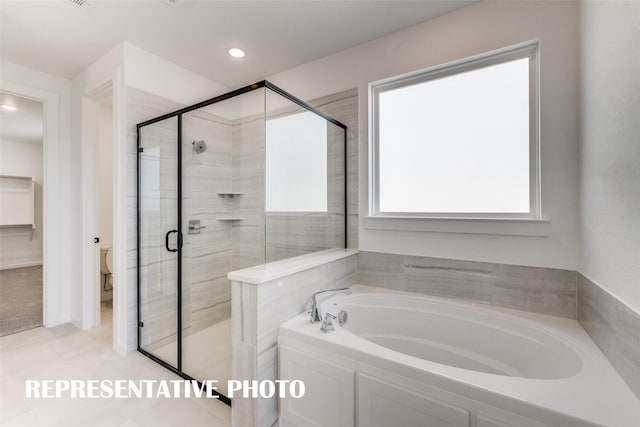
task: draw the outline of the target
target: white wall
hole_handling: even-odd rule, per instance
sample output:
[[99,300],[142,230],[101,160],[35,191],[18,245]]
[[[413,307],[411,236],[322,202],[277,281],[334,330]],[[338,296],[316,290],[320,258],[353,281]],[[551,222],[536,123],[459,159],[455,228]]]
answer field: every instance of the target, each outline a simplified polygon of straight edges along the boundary
[[208,79],[165,59],[141,49],[129,43],[123,43],[125,80],[127,86],[133,87],[158,96],[187,105],[208,99],[226,92],[230,89]]
[[583,1],[580,6],[581,42],[581,153],[581,206],[582,257],[579,271],[640,313],[640,52],[640,2],[613,2]]
[[71,290],[79,279],[77,263],[73,261],[77,251],[72,238],[74,229],[79,222],[79,194],[73,191],[73,181],[79,178],[74,172],[78,168],[77,159],[77,150],[72,144],[70,130],[71,115],[70,111],[71,89],[70,81],[4,60],[0,63],[2,80],[1,85],[5,91],[45,101],[44,181],[44,257],[45,326],[50,327],[70,320],[70,300]]
[[359,183],[359,201],[361,218],[368,215],[367,127],[368,83],[377,80],[534,39],[540,39],[542,207],[544,218],[551,220],[551,231],[549,237],[531,237],[369,230],[360,226],[360,249],[364,250],[571,269],[578,266],[578,127],[578,2],[481,2],[367,43],[269,77],[270,81],[304,100],[355,87],[359,88],[359,150],[360,160]]
[[73,112],[75,120],[73,130],[74,141],[81,147],[78,170],[81,171],[76,190],[82,195],[81,220],[77,231],[78,235],[77,245],[81,250],[82,281],[74,288],[72,304],[72,319],[75,324],[84,328],[92,326],[95,322],[96,309],[94,292],[99,270],[98,246],[92,243],[93,237],[100,233],[100,223],[95,221],[96,197],[99,187],[98,178],[95,173],[99,157],[98,146],[98,100],[107,93],[110,86],[114,104],[113,111],[114,134],[112,147],[114,163],[113,200],[114,225],[119,224],[113,230],[114,314],[114,346],[117,351],[122,352],[134,350],[136,339],[130,327],[131,320],[136,318],[136,290],[135,275],[128,274],[127,270],[135,267],[135,220],[128,198],[135,197],[135,192],[128,194],[128,182],[135,179],[135,168],[128,164],[127,156],[135,151],[135,146],[127,146],[127,134],[136,130],[126,128],[129,113],[126,108],[127,88],[136,88],[184,104],[194,103],[227,91],[224,87],[162,58],[142,50],[128,43],[123,43],[115,47],[73,79]]
[[35,178],[35,208],[36,228],[32,232],[30,228],[8,228],[0,229],[0,269],[16,268],[27,266],[41,265],[43,256],[43,206],[42,202],[43,178],[43,145],[40,144],[0,140],[0,174],[7,175],[30,176]]
[[[126,115],[124,104],[126,84],[165,97],[176,97],[181,103],[190,103],[209,98],[223,92],[226,88],[154,55],[145,52],[123,42],[70,81],[3,60],[1,64],[2,89],[17,94],[32,93],[42,97],[53,96],[56,104],[47,105],[45,113],[46,128],[55,133],[56,138],[45,142],[45,227],[55,231],[52,238],[45,240],[46,252],[52,255],[51,262],[45,265],[45,320],[49,326],[71,321],[82,328],[91,325],[90,314],[94,311],[85,286],[91,286],[92,276],[86,271],[91,262],[92,237],[98,233],[100,224],[92,224],[89,217],[98,186],[86,179],[97,169],[89,160],[98,151],[93,142],[83,139],[91,120],[83,121],[83,106],[99,89],[116,81],[113,88],[115,104],[114,121],[122,124]],[[135,222],[135,218],[126,215],[126,134],[124,129],[119,129],[115,139],[121,146],[114,146],[115,156],[123,157],[122,168],[114,181],[116,193],[122,195],[122,200],[113,200],[116,210],[131,222]],[[120,265],[126,271],[127,259],[126,249],[114,258],[114,267]],[[126,347],[126,333],[116,334],[122,341],[115,346],[123,352]],[[135,303],[123,293],[122,307],[135,307]],[[114,320],[114,327],[123,332],[126,318],[121,322]],[[120,240],[125,241],[127,230],[122,228]],[[47,282],[55,286],[47,294]],[[46,120],[55,115],[56,123]],[[129,283],[128,287],[135,287],[135,283]]]

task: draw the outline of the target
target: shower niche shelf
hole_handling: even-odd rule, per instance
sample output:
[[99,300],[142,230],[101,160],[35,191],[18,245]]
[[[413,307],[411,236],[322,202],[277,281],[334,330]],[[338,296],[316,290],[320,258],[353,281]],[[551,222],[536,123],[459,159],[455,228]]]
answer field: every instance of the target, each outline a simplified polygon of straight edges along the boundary
[[241,221],[245,219],[241,217],[217,217],[219,218],[215,218],[219,221]]
[[235,213],[236,209],[236,201],[237,201],[236,197],[241,196],[245,194],[244,192],[224,191],[219,192],[215,192],[218,196],[224,199],[229,199],[232,207],[233,207],[227,215],[221,216],[216,219],[219,221],[225,221],[230,222],[237,221],[241,221],[244,219]]
[[217,195],[224,198],[227,197],[232,198],[237,196],[241,196],[245,194],[244,192],[216,192]]

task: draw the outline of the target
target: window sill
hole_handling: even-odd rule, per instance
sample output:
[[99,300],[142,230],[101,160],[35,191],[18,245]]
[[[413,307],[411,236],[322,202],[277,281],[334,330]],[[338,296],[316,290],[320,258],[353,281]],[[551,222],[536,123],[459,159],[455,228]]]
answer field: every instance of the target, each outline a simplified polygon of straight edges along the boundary
[[373,230],[412,231],[447,233],[500,235],[545,237],[550,235],[550,221],[537,219],[501,219],[479,218],[435,218],[413,217],[363,217],[362,221],[364,229]]

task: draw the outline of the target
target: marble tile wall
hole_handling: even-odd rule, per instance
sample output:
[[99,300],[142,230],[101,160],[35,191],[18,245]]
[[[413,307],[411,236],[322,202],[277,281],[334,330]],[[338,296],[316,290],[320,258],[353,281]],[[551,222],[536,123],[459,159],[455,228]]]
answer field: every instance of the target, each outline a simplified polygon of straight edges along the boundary
[[[326,145],[327,167],[326,175],[327,185],[327,212],[265,212],[266,224],[266,262],[272,262],[287,258],[306,254],[330,248],[343,248],[345,244],[344,236],[345,230],[344,219],[344,149],[344,130],[334,124],[327,122],[327,138]],[[306,111],[297,107],[283,111],[278,114],[271,113],[269,117],[299,113]]]
[[232,223],[232,250],[233,254],[232,271],[264,263],[264,157],[265,135],[265,122],[263,114],[249,116],[242,119],[234,120],[232,127],[232,191],[244,193],[227,201],[231,204],[233,215],[243,219]]
[[[226,275],[231,269],[231,224],[215,220],[229,213],[227,203],[215,193],[231,187],[231,124],[224,119],[201,111],[196,111],[183,116],[182,172],[183,232],[184,239],[182,265],[183,303],[183,332],[186,336],[229,318],[231,314],[231,287]],[[172,118],[142,129],[142,144],[146,151],[142,154],[141,267],[142,316],[145,327],[140,340],[144,348],[151,350],[177,340],[177,297],[176,292],[177,260],[176,255],[165,250],[165,231],[174,228],[177,221],[177,118]],[[127,89],[128,147],[130,151],[128,207],[132,220],[128,228],[128,287],[131,304],[128,309],[129,349],[135,349],[137,344],[136,305],[136,151],[136,139],[135,124],[182,107],[180,105],[132,88]],[[199,219],[205,228],[198,234],[191,235],[187,233],[189,219]],[[199,155],[193,153],[191,141],[203,139],[207,142],[207,151]]]
[[[327,122],[328,213],[266,213],[266,253],[267,263],[290,257],[297,256],[329,248],[344,247],[344,130],[336,125]],[[357,174],[357,119],[358,109],[357,90],[353,89],[316,99],[309,102],[312,106],[347,125],[347,189],[349,198],[347,232],[348,247],[358,247]],[[301,108],[296,106],[269,112],[269,117],[302,112]]]
[[[186,336],[230,318],[231,312],[231,284],[226,275],[232,268],[231,223],[217,219],[231,214],[226,198],[216,193],[231,189],[232,128],[230,121],[200,110],[183,115],[182,207],[184,240],[182,268],[183,282],[183,334]],[[199,234],[188,234],[188,220],[199,220],[202,227]],[[199,154],[194,153],[192,141],[204,140],[208,150]]]
[[[264,117],[260,115],[231,121],[200,110],[183,116],[183,223],[184,227],[183,288],[185,333],[193,333],[230,315],[230,287],[225,273],[265,262],[265,242],[271,242],[269,261],[343,245],[343,214],[341,205],[344,183],[338,179],[337,171],[342,172],[343,153],[339,150],[330,151],[330,185],[338,189],[330,202],[330,214],[323,218],[306,215],[267,218],[266,225],[270,231],[265,241],[264,188]],[[143,226],[141,254],[143,262],[141,273],[145,301],[150,316],[145,316],[145,345],[162,345],[175,339],[176,304],[175,281],[177,266],[174,255],[164,250],[164,234],[157,231],[173,228],[177,195],[175,137],[178,123],[175,118],[145,128],[144,141],[150,147],[145,153],[150,179],[143,186]],[[137,347],[136,268],[137,245],[136,238],[136,124],[182,107],[176,103],[133,88],[127,88],[127,125],[128,175],[127,208],[131,219],[127,228],[128,349],[133,350]],[[357,247],[357,89],[313,100],[311,104],[349,126],[348,139],[348,235],[350,247]],[[206,228],[198,235],[187,235],[188,219],[199,219]],[[199,156],[192,155],[191,141],[205,139],[208,150]],[[217,191],[242,191],[244,195],[231,198],[218,196]],[[221,215],[243,217],[242,221],[225,222],[214,220]],[[341,140],[339,133],[330,131],[329,135]]]
[[288,214],[278,213],[266,213],[267,239],[267,263],[331,248],[344,248],[344,215],[340,213],[292,213]]
[[[265,148],[264,115],[260,114],[235,120],[233,124],[233,190],[243,192],[233,203],[235,211],[244,220],[233,223],[233,270],[240,269],[266,262],[271,262],[328,248],[344,246],[344,183],[343,179],[344,159],[343,130],[328,122],[328,211],[325,215],[314,213],[264,213],[264,152]],[[357,90],[353,89],[313,100],[309,103],[325,113],[348,125],[347,142],[348,192],[349,198],[347,231],[349,247],[358,247],[357,170]],[[305,111],[296,105],[269,111],[268,118]]]
[[[357,258],[355,254],[350,256],[269,282],[256,285],[232,281],[232,324],[233,378],[251,380],[278,379],[277,337],[280,324],[304,311],[307,303],[313,292],[324,289],[346,287],[355,283],[356,277]],[[253,426],[271,426],[278,420],[278,399],[244,399],[235,396],[232,408],[234,426],[244,427]]]
[[598,285],[578,272],[578,304],[577,319],[636,395],[640,398],[640,313],[636,312],[604,290]]
[[347,247],[352,248],[358,248],[359,244],[358,233],[359,222],[358,203],[358,117],[358,89],[355,88],[309,101],[309,104],[320,111],[336,119],[347,126],[347,198],[348,202],[347,209]]
[[382,287],[445,297],[459,298],[482,303],[576,319],[576,275],[575,271],[519,266],[392,254],[369,252],[360,252],[358,259],[358,267],[357,280],[359,284]]

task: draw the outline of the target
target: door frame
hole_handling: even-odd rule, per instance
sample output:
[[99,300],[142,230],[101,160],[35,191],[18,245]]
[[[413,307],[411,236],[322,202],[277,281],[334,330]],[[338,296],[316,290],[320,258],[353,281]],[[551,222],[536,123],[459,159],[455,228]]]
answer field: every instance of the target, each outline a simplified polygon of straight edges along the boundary
[[68,290],[63,287],[62,273],[61,266],[65,265],[65,255],[69,253],[64,245],[69,239],[64,239],[62,222],[63,218],[62,211],[65,204],[60,202],[69,199],[64,197],[61,181],[60,153],[61,149],[60,132],[60,96],[56,93],[19,84],[4,80],[0,80],[0,88],[4,92],[43,103],[43,140],[42,144],[43,162],[43,172],[42,195],[43,211],[43,260],[43,326],[50,327],[69,321],[69,313],[67,301]]
[[[109,95],[113,96],[113,86],[111,80],[82,98],[83,124],[82,130],[83,136],[83,182],[82,186],[83,196],[83,210],[87,216],[86,221],[83,221],[83,243],[82,260],[84,268],[83,275],[83,283],[91,283],[91,288],[84,293],[83,304],[82,329],[100,325],[101,314],[100,303],[101,294],[100,253],[101,242],[100,229],[101,212],[100,169],[99,148],[101,127],[100,112],[100,103]],[[112,133],[112,148],[115,144],[116,136]],[[116,169],[112,157],[112,175]],[[99,238],[98,242],[93,241],[93,238]],[[112,119],[112,132],[114,127]]]
[[114,285],[113,294],[113,341],[112,348],[118,353],[123,355],[135,349],[132,313],[128,313],[129,286],[127,282],[127,222],[132,219],[127,217],[127,146],[126,117],[126,95],[123,70],[119,66],[111,78],[93,90],[83,95],[81,99],[82,121],[82,273],[81,317],[79,327],[86,329],[99,325],[100,315],[100,246],[93,242],[94,237],[99,236],[100,225],[99,218],[99,198],[97,190],[99,185],[98,152],[99,101],[111,92],[112,98],[112,136],[113,238],[112,247],[113,255],[112,276]]

